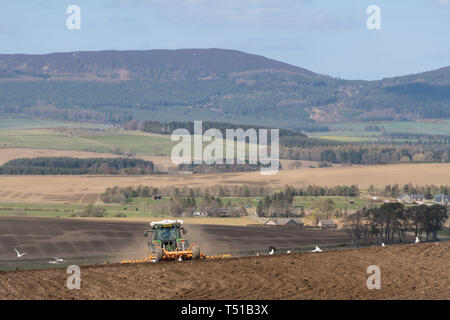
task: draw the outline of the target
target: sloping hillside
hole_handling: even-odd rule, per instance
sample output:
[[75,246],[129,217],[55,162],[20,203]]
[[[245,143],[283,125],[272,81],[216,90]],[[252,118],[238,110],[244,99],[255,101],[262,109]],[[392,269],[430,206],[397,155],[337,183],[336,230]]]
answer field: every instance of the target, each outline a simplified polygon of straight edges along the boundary
[[283,72],[308,76],[314,76],[314,73],[307,70],[263,57],[233,50],[213,49],[183,49],[179,50],[116,51],[57,53],[38,55],[13,54],[5,55],[0,55],[0,69],[4,79],[27,80],[31,78],[44,78],[48,80],[57,80],[63,78],[69,80],[94,80],[98,81],[115,80],[155,80],[159,81],[176,80],[208,79],[217,78],[249,71],[255,72],[262,71]]
[[0,114],[78,121],[121,122],[131,119],[169,121],[204,120],[303,129],[322,123],[346,121],[397,120],[414,120],[430,118],[450,118],[450,67],[424,73],[374,81],[352,81],[336,79],[264,57],[233,50],[213,49],[184,49],[180,50],[118,51],[58,53],[43,55],[0,55]]

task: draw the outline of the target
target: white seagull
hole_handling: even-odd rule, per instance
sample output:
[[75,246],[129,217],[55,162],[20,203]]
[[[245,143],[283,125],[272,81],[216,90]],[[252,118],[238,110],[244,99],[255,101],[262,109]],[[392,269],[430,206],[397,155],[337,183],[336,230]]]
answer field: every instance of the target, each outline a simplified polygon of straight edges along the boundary
[[274,250],[273,247],[269,253],[269,255],[273,255],[274,254]]
[[316,248],[310,252],[322,252],[322,251],[317,245]]
[[17,253],[17,257],[20,258],[26,254],[28,254],[26,252],[22,253],[18,253],[20,252],[14,248],[15,252]]
[[51,264],[62,264],[66,262],[65,260],[60,258],[55,257],[51,258],[54,259],[48,262]]
[[415,243],[419,243],[420,241],[418,237],[416,235]]

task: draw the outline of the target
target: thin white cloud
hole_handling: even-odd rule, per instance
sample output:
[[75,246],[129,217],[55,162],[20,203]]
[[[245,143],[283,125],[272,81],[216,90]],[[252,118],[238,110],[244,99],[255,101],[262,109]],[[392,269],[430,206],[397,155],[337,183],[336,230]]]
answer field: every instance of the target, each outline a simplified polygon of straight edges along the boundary
[[445,8],[450,9],[450,0],[426,0],[428,3],[439,8]]
[[2,26],[0,26],[0,34],[11,34],[15,32],[15,30],[11,29],[13,28]]
[[160,16],[167,19],[186,20],[210,24],[245,25],[270,26],[312,27],[323,28],[348,28],[356,25],[355,20],[348,18],[344,19],[340,18],[336,18],[320,13],[316,13],[306,12],[300,8],[303,4],[311,2],[313,0],[300,0],[296,1],[288,0],[109,0],[107,6],[120,5],[148,5]]

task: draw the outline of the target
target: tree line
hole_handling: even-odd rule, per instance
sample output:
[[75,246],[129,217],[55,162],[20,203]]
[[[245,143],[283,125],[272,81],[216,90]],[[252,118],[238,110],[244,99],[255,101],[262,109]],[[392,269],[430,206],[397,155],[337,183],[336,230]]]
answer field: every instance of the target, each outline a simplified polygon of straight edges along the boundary
[[348,186],[335,186],[327,187],[312,185],[301,187],[295,187],[287,186],[281,191],[277,191],[277,188],[264,186],[244,185],[236,185],[230,186],[217,185],[209,187],[177,187],[173,186],[160,188],[151,186],[125,187],[120,187],[116,186],[107,188],[104,193],[101,194],[100,199],[105,203],[125,203],[133,198],[141,197],[146,198],[158,195],[160,196],[180,198],[185,197],[255,197],[264,197],[272,195],[275,192],[281,192],[282,197],[307,196],[342,196],[357,197],[360,192],[356,185]]
[[[177,129],[187,129],[193,135],[194,129],[194,121],[177,121],[163,122],[148,120],[141,123],[140,127],[141,131],[162,134],[172,134],[173,131]],[[224,137],[226,136],[226,129],[237,129],[239,128],[244,130],[253,129],[257,130],[262,129],[270,129],[269,127],[265,127],[254,125],[233,124],[221,122],[202,121],[202,125],[203,133],[209,129],[217,129],[221,132]],[[299,131],[297,131],[286,129],[279,129],[279,137],[288,136],[302,137],[306,138],[307,136]],[[126,126],[128,124],[123,124]]]
[[281,217],[279,216],[288,217],[298,216],[293,206],[294,194],[293,192],[289,192],[289,190],[284,191],[276,192],[272,195],[266,196],[258,202],[256,211],[258,216],[263,217]]
[[0,174],[19,175],[81,175],[88,174],[137,175],[150,174],[154,173],[154,166],[153,162],[140,159],[120,158],[89,158],[53,157],[40,157],[36,158],[26,158],[16,159],[9,161],[0,167]]
[[116,186],[107,188],[104,193],[100,195],[100,199],[105,203],[125,203],[131,199],[139,197],[148,198],[154,196],[174,197],[175,198],[192,197],[192,195],[197,198],[200,197],[253,197],[261,195],[267,195],[272,192],[272,188],[261,186],[244,185],[244,186],[237,185],[229,186],[215,185],[217,186],[205,187],[196,187],[194,188],[169,186],[171,187],[160,187],[162,188],[148,186],[128,187],[120,187]]
[[429,206],[428,205],[410,206],[406,207],[400,203],[385,203],[378,207],[366,208],[357,211],[346,218],[345,225],[346,230],[351,234],[355,245],[367,245],[398,242],[403,243],[407,241],[407,233],[410,232],[422,240],[437,240],[438,231],[442,229],[448,217],[447,207],[436,204]]
[[403,186],[399,186],[398,184],[391,185],[387,185],[383,188],[376,188],[372,185],[368,188],[368,192],[373,195],[378,195],[388,197],[396,198],[402,194],[423,194],[425,199],[430,200],[436,195],[439,194],[449,195],[450,191],[450,185],[444,185],[438,186],[434,185],[418,186],[414,186],[410,183]]
[[370,144],[347,144],[329,145],[325,146],[313,143],[308,147],[280,147],[280,157],[283,159],[300,160],[335,163],[356,164],[366,164],[370,165],[379,164],[421,162],[436,162],[449,161],[450,157],[450,144],[418,144],[410,145],[406,144],[398,145]]
[[[104,81],[53,81],[49,79],[45,81],[2,81],[0,88],[1,104],[7,108],[17,106],[33,106],[39,104],[54,105],[60,108],[80,108],[100,111],[104,110],[124,114],[136,113],[143,114],[150,118],[156,113],[158,117],[173,118],[174,110],[179,111],[179,117],[194,118],[201,114],[213,118],[237,118],[256,123],[262,119],[272,123],[281,122],[292,125],[313,123],[308,112],[312,107],[325,106],[337,110],[344,102],[349,112],[340,112],[348,120],[393,120],[425,118],[450,118],[450,109],[449,86],[414,82],[399,86],[392,83],[389,87],[377,82],[369,83],[357,81],[345,81],[324,77],[312,78],[297,74],[276,74],[272,73],[242,74],[236,77],[220,77],[202,81],[192,75],[182,76],[176,71],[177,77],[168,79],[167,74],[172,74],[174,70],[146,72],[142,79],[153,80]],[[155,75],[147,78],[148,73]],[[212,111],[213,107],[221,112]],[[103,78],[106,74],[97,74]],[[8,77],[7,72],[2,75]],[[348,89],[340,90],[344,86]]]
[[[322,196],[340,196],[355,197],[359,196],[359,190],[356,185],[348,186],[334,186],[330,187],[312,186],[311,185],[303,188],[296,188],[288,186],[285,189],[266,196],[258,202],[257,211],[258,216],[263,217],[288,217],[303,216],[305,213],[303,208],[301,208],[300,212],[293,206],[294,197],[299,196],[313,196],[317,197]],[[326,199],[320,206],[320,213],[324,212],[327,214],[322,218],[326,219],[335,211],[334,202],[330,199]],[[317,211],[315,214],[319,217],[320,216]],[[333,206],[333,210],[329,209]]]
[[199,211],[203,215],[210,217],[221,217],[220,209],[227,208],[226,215],[232,217],[237,217],[247,215],[245,208],[241,205],[234,205],[229,201],[223,201],[222,198],[206,195],[197,200],[193,192],[187,197],[183,197],[179,198],[175,197],[170,197],[169,210],[170,215],[175,217],[192,216],[195,211]]
[[119,203],[124,204],[129,200],[139,197],[149,198],[153,196],[164,196],[169,197],[168,213],[172,216],[176,217],[187,216],[192,216],[197,209],[207,216],[218,216],[218,209],[224,207],[229,208],[228,216],[239,216],[246,215],[245,207],[240,206],[235,206],[229,201],[224,200],[216,195],[212,195],[208,192],[204,192],[200,193],[198,189],[191,188],[179,190],[166,188],[162,189],[145,186],[139,186],[135,188],[131,187],[120,188],[116,187],[108,188],[99,198],[105,203]]
[[[234,172],[241,172],[256,171],[260,170],[263,165],[257,164],[251,164],[247,163],[243,164],[225,164],[226,160],[223,160],[223,164],[196,164],[192,163],[186,164],[179,164],[177,168],[181,171],[191,171],[194,173],[213,173]],[[281,170],[281,163],[280,168]],[[248,160],[245,161],[248,162]]]
[[[302,133],[297,131],[286,129],[280,129],[280,135],[279,139],[280,147],[280,155],[281,159],[316,161],[320,162],[354,164],[383,164],[398,163],[421,162],[434,162],[449,161],[450,157],[450,144],[448,138],[442,138],[431,136],[425,137],[416,141],[403,141],[399,143],[385,142],[363,143],[352,143],[344,141],[334,141],[308,137]],[[124,128],[131,130],[135,130],[139,128],[144,131],[161,134],[171,134],[175,129],[184,128],[193,133],[194,126],[193,122],[181,122],[173,121],[165,123],[157,121],[145,121],[140,124],[134,120],[124,124]],[[216,128],[220,130],[225,137],[225,129],[240,127],[244,130],[251,128],[259,129],[263,127],[250,125],[236,125],[225,123],[205,121],[203,124],[203,131],[212,128]]]
[[30,117],[40,119],[47,119],[69,121],[90,122],[113,123],[117,124],[132,120],[131,117],[132,116],[120,113],[116,113],[109,111],[105,112],[76,107],[70,108],[59,108],[51,104],[47,105],[23,106],[16,105],[8,107],[0,106],[0,112],[24,115]]

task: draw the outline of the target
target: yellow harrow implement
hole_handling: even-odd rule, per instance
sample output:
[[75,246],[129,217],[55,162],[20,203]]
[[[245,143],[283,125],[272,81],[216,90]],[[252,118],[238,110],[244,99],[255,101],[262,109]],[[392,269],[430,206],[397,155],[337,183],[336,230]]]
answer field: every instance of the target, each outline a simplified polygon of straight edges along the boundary
[[148,258],[127,260],[121,261],[121,263],[144,263],[166,261],[180,261],[204,259],[221,259],[230,258],[232,255],[213,255],[209,256],[205,255],[200,251],[200,247],[194,244],[190,245],[188,243],[181,235],[186,233],[182,220],[165,220],[157,222],[150,222],[150,229],[145,231],[144,236],[148,238],[151,233],[151,239],[148,243],[150,251]]
[[[176,251],[174,252],[163,252],[163,256],[161,261],[173,261],[180,260],[180,257],[184,261],[189,260],[193,260],[193,251]],[[135,259],[125,260],[121,261],[122,264],[145,263],[151,263],[156,261],[154,255],[150,255],[148,258],[142,259]],[[201,253],[199,259],[210,260],[214,260],[231,258],[231,255],[227,254],[219,255],[205,255]]]

